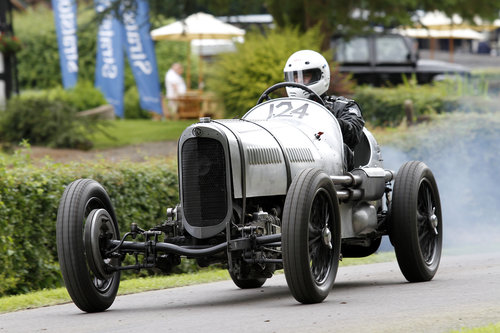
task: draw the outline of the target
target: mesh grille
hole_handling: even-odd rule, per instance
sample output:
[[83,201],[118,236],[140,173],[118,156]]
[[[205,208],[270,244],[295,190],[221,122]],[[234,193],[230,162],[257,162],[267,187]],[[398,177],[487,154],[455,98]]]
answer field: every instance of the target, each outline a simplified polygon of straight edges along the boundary
[[228,207],[227,200],[227,193],[224,149],[219,141],[207,138],[192,138],[185,141],[182,147],[182,179],[183,201],[183,212],[187,221],[191,226],[198,227],[213,226],[222,222],[226,215]]

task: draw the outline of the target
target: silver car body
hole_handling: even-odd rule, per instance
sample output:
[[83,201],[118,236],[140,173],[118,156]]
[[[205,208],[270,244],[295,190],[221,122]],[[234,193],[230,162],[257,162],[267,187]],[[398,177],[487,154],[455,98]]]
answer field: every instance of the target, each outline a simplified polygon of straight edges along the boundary
[[[231,218],[233,212],[235,200],[260,197],[285,196],[290,185],[296,174],[306,168],[319,168],[332,177],[345,175],[343,142],[341,130],[335,117],[323,106],[311,100],[287,97],[272,100],[259,104],[246,113],[241,119],[221,120],[202,119],[185,130],[179,140],[179,178],[183,225],[190,234],[198,238],[209,238],[222,231]],[[350,200],[340,201],[342,238],[352,238],[375,229],[377,222],[377,211],[381,204],[385,182],[380,149],[374,138],[368,130],[364,128],[362,140],[355,150],[355,165],[365,178],[374,179],[375,189],[368,200]],[[213,179],[220,179],[212,184],[200,187],[199,181],[189,186],[189,182],[213,168],[224,168],[230,172],[222,171]],[[205,212],[192,212],[202,211],[205,206],[204,202],[214,206]],[[203,222],[201,215],[211,216],[209,223]],[[215,155],[220,155],[219,162],[212,161]],[[190,162],[187,156],[191,156],[197,162]],[[224,204],[215,201],[227,200]],[[216,210],[225,210],[217,215]],[[206,186],[207,190],[198,190]]]

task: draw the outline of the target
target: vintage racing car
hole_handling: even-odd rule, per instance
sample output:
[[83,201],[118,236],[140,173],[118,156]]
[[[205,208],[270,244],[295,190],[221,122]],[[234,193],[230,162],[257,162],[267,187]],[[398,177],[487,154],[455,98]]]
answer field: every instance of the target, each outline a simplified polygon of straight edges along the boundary
[[[381,150],[371,133],[364,128],[362,140],[354,150],[355,169],[347,171],[344,162],[343,138],[337,120],[320,102],[299,98],[270,98],[269,93],[286,86],[300,87],[314,94],[308,87],[299,84],[287,82],[274,85],[264,92],[256,105],[240,119],[215,120],[204,118],[184,130],[178,142],[178,167],[180,204],[168,210],[166,222],[146,231],[133,222],[130,230],[121,237],[111,201],[104,188],[94,180],[80,178],[69,185],[62,196],[57,217],[57,248],[62,273],[66,287],[75,304],[82,310],[88,312],[104,311],[114,302],[122,270],[156,268],[166,271],[180,262],[181,257],[196,258],[200,267],[219,262],[225,264],[234,283],[240,288],[258,288],[279,269],[283,269],[291,293],[300,303],[318,303],[326,298],[333,286],[340,260],[344,257],[363,257],[374,253],[379,247],[382,236],[388,235],[395,248],[398,263],[404,276],[411,282],[431,280],[437,271],[441,255],[443,225],[438,189],[432,172],[424,163],[416,161],[404,163],[396,174],[383,168]],[[135,256],[135,264],[122,265],[125,256]]]

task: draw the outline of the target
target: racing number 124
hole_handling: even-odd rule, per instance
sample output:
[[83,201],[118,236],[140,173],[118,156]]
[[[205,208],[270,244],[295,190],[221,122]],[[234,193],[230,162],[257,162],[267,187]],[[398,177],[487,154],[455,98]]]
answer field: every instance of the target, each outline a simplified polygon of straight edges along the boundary
[[[274,117],[297,117],[301,119],[309,114],[307,114],[308,103],[305,103],[297,108],[294,109],[290,101],[284,101],[276,105],[275,103],[270,104],[269,114],[268,115],[267,120]],[[277,112],[275,115],[275,111]]]

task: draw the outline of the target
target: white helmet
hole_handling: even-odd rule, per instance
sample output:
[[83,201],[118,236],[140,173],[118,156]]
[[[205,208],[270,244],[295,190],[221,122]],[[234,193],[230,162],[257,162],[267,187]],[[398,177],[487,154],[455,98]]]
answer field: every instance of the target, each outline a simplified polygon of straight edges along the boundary
[[[317,52],[310,50],[302,50],[296,52],[290,56],[285,65],[284,71],[285,81],[288,82],[293,82],[302,83],[315,92],[320,96],[328,90],[330,82],[330,71],[328,63],[324,57]],[[291,97],[298,97],[309,98],[311,94],[303,89],[292,87],[286,87],[287,94]]]

